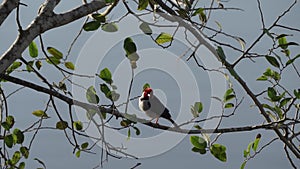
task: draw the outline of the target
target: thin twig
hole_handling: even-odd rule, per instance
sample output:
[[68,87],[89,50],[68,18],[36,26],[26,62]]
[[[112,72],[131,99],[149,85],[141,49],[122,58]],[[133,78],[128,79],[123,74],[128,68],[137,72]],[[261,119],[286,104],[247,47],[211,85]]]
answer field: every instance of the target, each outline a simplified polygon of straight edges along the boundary
[[291,157],[290,156],[289,151],[288,153],[287,147],[288,146],[284,145],[284,150],[288,159],[288,160],[293,168],[296,169],[297,169],[297,167],[294,163]]
[[[82,33],[83,31],[83,26],[82,26],[76,36],[71,43],[66,55],[64,59],[65,62],[68,58],[70,54],[73,47]],[[83,25],[87,23],[88,19],[88,18],[87,16],[86,20],[85,20]]]
[[258,6],[259,11],[262,24],[262,27],[265,28],[265,26],[264,17],[262,12],[260,0],[257,0]]

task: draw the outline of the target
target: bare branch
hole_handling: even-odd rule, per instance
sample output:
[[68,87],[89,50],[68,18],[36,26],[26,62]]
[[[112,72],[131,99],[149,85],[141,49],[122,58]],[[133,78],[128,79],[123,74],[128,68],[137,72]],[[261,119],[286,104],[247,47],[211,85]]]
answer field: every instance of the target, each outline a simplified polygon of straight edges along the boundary
[[0,6],[0,27],[2,24],[11,12],[18,6],[19,0],[4,0]]

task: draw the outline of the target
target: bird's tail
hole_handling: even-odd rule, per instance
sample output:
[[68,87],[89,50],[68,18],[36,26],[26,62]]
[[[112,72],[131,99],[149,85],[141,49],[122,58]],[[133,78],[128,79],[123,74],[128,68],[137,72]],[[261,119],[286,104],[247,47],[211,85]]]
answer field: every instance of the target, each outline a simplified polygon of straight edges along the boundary
[[167,119],[175,126],[173,127],[179,128],[179,127],[175,121],[173,119],[169,118]]

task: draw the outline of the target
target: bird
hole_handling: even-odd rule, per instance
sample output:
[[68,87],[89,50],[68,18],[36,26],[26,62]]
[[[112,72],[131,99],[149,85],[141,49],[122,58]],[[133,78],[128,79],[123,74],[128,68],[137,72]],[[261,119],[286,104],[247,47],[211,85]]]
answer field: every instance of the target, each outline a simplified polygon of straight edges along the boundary
[[152,118],[151,121],[154,119],[156,119],[155,123],[158,124],[158,121],[160,117],[164,118],[168,120],[176,127],[178,127],[178,126],[172,118],[170,113],[169,112],[168,108],[164,106],[158,98],[153,94],[153,90],[149,87],[148,87],[144,89],[142,94],[139,99],[139,106],[140,110],[145,112],[147,116],[151,117]]

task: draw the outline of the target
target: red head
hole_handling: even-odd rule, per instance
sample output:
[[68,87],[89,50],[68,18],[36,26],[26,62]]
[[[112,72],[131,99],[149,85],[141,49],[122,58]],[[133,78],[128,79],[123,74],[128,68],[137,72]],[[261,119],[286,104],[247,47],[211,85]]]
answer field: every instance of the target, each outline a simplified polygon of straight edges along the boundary
[[153,91],[151,88],[147,87],[148,88],[145,88],[143,93],[144,97],[150,97],[152,95]]

